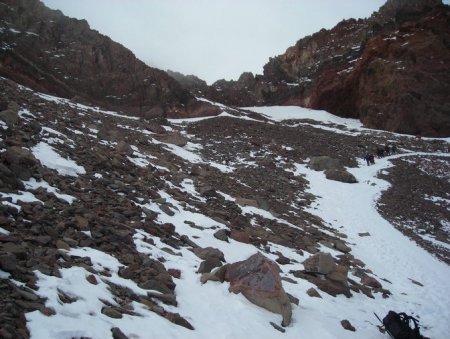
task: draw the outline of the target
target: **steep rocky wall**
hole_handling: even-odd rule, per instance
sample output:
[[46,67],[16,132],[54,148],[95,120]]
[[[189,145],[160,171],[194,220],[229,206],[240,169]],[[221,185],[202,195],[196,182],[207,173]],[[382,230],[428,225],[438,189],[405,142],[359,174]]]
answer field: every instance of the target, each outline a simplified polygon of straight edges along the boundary
[[381,34],[369,40],[360,59],[347,71],[322,73],[316,81],[309,104],[314,107],[328,110],[344,116],[359,117],[366,126],[374,128],[410,134],[420,134],[430,136],[448,136],[450,132],[450,108],[448,97],[450,86],[450,30],[450,14],[448,10],[436,9],[419,21],[406,23],[397,30],[389,34]]
[[444,6],[440,0],[389,0],[368,19],[351,19],[343,21],[330,30],[323,30],[299,40],[294,46],[288,48],[284,54],[271,58],[265,66],[263,75],[244,74],[236,81],[218,81],[205,91],[205,95],[214,100],[237,106],[270,105],[296,105],[325,110],[344,117],[360,118],[367,127],[402,133],[441,137],[450,136],[450,106],[448,98],[450,91],[450,37],[449,6]]
[[198,113],[190,108],[195,101],[191,94],[185,90],[172,78],[162,71],[148,66],[136,58],[132,52],[109,38],[90,28],[86,21],[66,17],[59,11],[50,10],[37,0],[5,0],[0,5],[0,37],[1,41],[0,56],[0,74],[39,91],[93,103],[112,109],[125,111],[145,117],[166,114],[170,116],[194,114]]

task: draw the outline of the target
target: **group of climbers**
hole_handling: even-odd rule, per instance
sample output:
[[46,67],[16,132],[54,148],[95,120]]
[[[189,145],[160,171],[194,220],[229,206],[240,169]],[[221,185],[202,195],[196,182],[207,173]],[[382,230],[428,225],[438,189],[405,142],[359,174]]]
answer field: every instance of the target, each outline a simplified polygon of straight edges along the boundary
[[376,153],[377,157],[377,158],[381,158],[385,156],[389,156],[396,153],[397,151],[396,145],[391,144],[387,144],[384,146],[377,146],[375,152],[367,151],[364,156],[364,160],[366,161],[367,165],[371,165],[375,164],[375,157],[374,153]]

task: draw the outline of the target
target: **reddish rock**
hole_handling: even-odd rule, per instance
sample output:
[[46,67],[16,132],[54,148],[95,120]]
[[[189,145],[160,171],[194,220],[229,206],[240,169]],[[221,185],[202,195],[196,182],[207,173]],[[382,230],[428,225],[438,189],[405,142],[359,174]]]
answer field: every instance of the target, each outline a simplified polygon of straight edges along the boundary
[[368,275],[364,275],[361,279],[361,284],[374,288],[382,288],[382,286],[380,282],[374,278]]
[[87,276],[86,279],[88,282],[94,285],[97,285],[98,283],[98,282],[95,276],[91,274]]
[[236,241],[244,243],[250,243],[250,235],[247,233],[242,231],[232,230],[231,231],[230,237]]
[[282,255],[280,255],[276,260],[277,263],[281,265],[285,265],[290,264],[290,259]]
[[322,298],[318,291],[314,288],[312,287],[305,292],[311,297],[315,297]]
[[253,303],[267,309],[272,312],[281,314],[283,317],[283,325],[286,326],[291,322],[292,311],[289,298],[283,288],[279,268],[275,263],[258,252],[245,260],[231,264],[226,265],[225,280],[230,282],[230,286],[229,290],[234,293],[241,293]]
[[268,259],[261,254],[258,253],[243,261],[225,265],[211,273],[206,273],[202,275],[201,280],[203,284],[209,280],[220,281],[230,281],[229,291],[236,293],[241,293],[251,302],[272,312],[281,314],[283,317],[283,326],[287,326],[290,322],[292,313],[289,296],[287,295],[282,286],[279,267],[272,261]]
[[169,269],[167,270],[168,272],[173,278],[180,279],[181,275],[181,271],[177,269]]

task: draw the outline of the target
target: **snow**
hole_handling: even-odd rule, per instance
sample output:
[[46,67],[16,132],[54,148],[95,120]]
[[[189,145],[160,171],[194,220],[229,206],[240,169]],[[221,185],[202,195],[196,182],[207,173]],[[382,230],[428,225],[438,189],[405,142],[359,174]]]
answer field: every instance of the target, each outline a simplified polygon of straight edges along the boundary
[[[42,127],[42,129],[40,133],[43,137],[42,140],[43,140],[50,144],[67,144],[69,147],[74,148],[75,146],[75,142],[64,134],[51,128],[47,127]],[[57,137],[50,137],[47,135],[54,135]]]
[[25,187],[32,190],[40,188],[44,188],[47,192],[52,193],[57,197],[57,198],[67,202],[67,203],[71,204],[77,199],[73,196],[59,193],[57,188],[54,187],[50,185],[50,184],[43,180],[39,182],[37,182],[35,178],[31,178],[30,180],[24,182]]
[[223,112],[215,116],[209,116],[193,118],[181,118],[167,119],[173,124],[180,124],[193,123],[198,122],[204,120],[211,119],[219,117],[228,117],[247,120],[257,121],[259,120],[252,119],[244,115],[245,116],[237,116],[230,114],[226,112]]
[[[197,100],[209,103],[215,106],[217,106],[223,109],[230,109],[232,108],[230,108],[227,106],[220,103],[211,101],[205,98],[200,97],[196,97]],[[234,109],[232,109],[232,110],[236,110]]]
[[[10,198],[12,201],[12,203],[17,204],[18,200],[26,203],[31,202],[38,202],[43,203],[43,202],[35,197],[31,192],[19,191],[20,194],[10,193],[4,193],[0,192],[0,196],[3,198]],[[2,201],[2,203],[6,205],[7,202],[9,206],[10,204],[6,201]],[[19,207],[18,209],[20,210],[20,206],[14,205],[15,208]]]
[[34,92],[34,95],[38,96],[38,97],[47,101],[56,103],[69,105],[70,107],[78,109],[82,111],[94,111],[101,114],[132,120],[139,120],[140,118],[138,117],[121,114],[111,111],[102,110],[98,107],[89,106],[73,102],[71,100],[42,93]]
[[[181,270],[181,279],[175,279],[178,307],[162,305],[167,311],[179,313],[195,327],[194,332],[176,325],[146,309],[143,304],[132,302],[136,316],[124,314],[121,319],[109,318],[101,312],[106,302],[118,306],[108,282],[128,288],[139,296],[148,293],[131,280],[121,278],[117,271],[124,265],[111,255],[92,248],[71,248],[65,255],[91,258],[93,272],[77,265],[60,269],[60,276],[49,276],[35,270],[39,297],[46,298],[46,306],[54,309],[56,314],[48,317],[38,311],[26,313],[27,325],[32,338],[64,339],[74,337],[111,338],[111,327],[118,327],[130,338],[290,338],[324,339],[329,338],[360,338],[375,339],[385,337],[377,329],[378,321],[373,314],[385,315],[390,309],[420,315],[422,324],[428,326],[422,333],[433,338],[445,338],[450,331],[449,266],[437,259],[400,233],[377,212],[375,205],[382,192],[390,186],[376,175],[394,165],[389,160],[421,155],[450,155],[411,152],[380,159],[372,166],[366,166],[361,160],[359,167],[347,169],[359,180],[357,184],[347,184],[326,179],[324,173],[313,171],[303,164],[294,164],[294,174],[304,176],[309,182],[309,192],[318,197],[307,211],[322,219],[330,227],[346,234],[354,256],[366,263],[378,280],[387,279],[382,285],[393,293],[387,300],[376,292],[373,300],[360,293],[354,293],[352,299],[342,296],[334,297],[321,292],[322,298],[309,298],[305,292],[314,285],[302,279],[293,277],[288,271],[304,269],[302,262],[310,255],[273,243],[267,243],[268,252],[264,252],[251,245],[230,240],[226,242],[215,239],[214,232],[227,226],[203,214],[193,206],[175,199],[163,189],[157,192],[174,215],[166,214],[161,207],[161,199],[140,205],[157,213],[154,223],[173,223],[178,234],[187,236],[201,247],[214,247],[220,249],[229,263],[242,260],[259,251],[273,260],[277,258],[276,251],[292,259],[290,264],[281,266],[282,275],[298,283],[283,282],[284,290],[301,300],[299,306],[293,305],[293,320],[283,334],[273,329],[269,322],[281,323],[281,316],[254,305],[240,294],[236,295],[228,291],[228,284],[210,281],[202,285],[196,272],[202,260],[186,247],[166,249],[170,246],[140,229],[135,230],[133,241],[138,251],[154,259],[163,259],[165,267]],[[310,119],[320,123],[341,125],[353,130],[364,131],[359,120],[338,118],[326,112],[297,107],[258,107],[249,109],[263,114],[276,121]],[[31,149],[35,156],[43,165],[56,170],[61,175],[76,176],[87,172],[73,160],[63,157],[47,143],[41,142]],[[226,173],[235,170],[231,166],[207,161],[195,152],[201,151],[201,145],[191,142],[182,147],[149,139],[156,144],[161,144],[164,149],[189,162],[207,164]],[[253,223],[260,218],[271,220],[293,227],[297,227],[265,210],[249,206],[241,206],[242,213],[254,216]],[[31,179],[23,183],[30,190],[41,187],[70,204],[74,201],[75,197],[61,193],[47,182]],[[4,204],[20,209],[17,201],[40,202],[30,191],[16,194],[0,193]],[[199,201],[205,201],[196,188],[193,180],[185,179],[177,185],[167,182],[167,186],[179,188]],[[127,158],[137,166],[148,166],[153,156],[142,153],[133,145],[134,154]],[[64,99],[39,94],[42,98],[73,105],[82,110],[93,109]],[[355,333],[344,330],[339,323],[346,318],[358,329]],[[75,299],[72,303],[61,303],[58,290]],[[170,120],[175,124],[198,121],[205,118]],[[44,131],[65,139],[66,135],[46,127]],[[433,202],[448,203],[448,199],[432,196],[427,196]],[[95,112],[133,119],[113,112],[107,112],[94,108]],[[92,274],[99,284],[93,285],[85,279]],[[226,200],[235,201],[235,197],[218,191]],[[322,250],[337,256],[338,252],[323,246]],[[9,278],[9,273],[0,271],[0,278]],[[370,237],[359,237],[361,232],[370,232]],[[103,174],[93,173],[93,178],[102,179]],[[34,117],[30,112],[22,111],[23,116]],[[411,279],[423,283],[423,287],[412,283]],[[338,128],[320,126],[334,132]],[[355,280],[359,279],[350,272],[349,277]],[[9,234],[7,230],[0,228],[0,233]],[[220,115],[244,119],[224,113]],[[90,236],[89,231],[82,231]]]
[[275,121],[281,121],[291,119],[309,119],[324,123],[329,123],[348,126],[348,128],[355,129],[361,129],[363,126],[361,122],[356,119],[342,118],[322,110],[316,110],[295,106],[265,106],[261,107],[245,107],[244,109],[253,111],[264,115]]
[[8,235],[11,233],[9,231],[1,227],[0,228],[0,234]]
[[[361,163],[359,168],[347,169],[357,178],[358,183],[350,185],[335,181],[326,180],[322,172],[315,172],[308,169],[303,165],[298,164],[296,173],[305,175],[310,184],[309,191],[320,196],[317,203],[308,211],[319,216],[331,226],[348,235],[347,241],[353,244],[351,253],[368,265],[378,276],[389,280],[391,284],[384,283],[389,290],[393,293],[392,297],[379,304],[362,301],[367,313],[376,312],[380,314],[386,314],[389,309],[400,310],[410,314],[418,313],[421,317],[421,322],[429,327],[426,333],[429,337],[442,338],[450,331],[450,323],[442,323],[439,319],[450,319],[449,297],[442,297],[448,294],[448,278],[450,274],[449,266],[433,257],[423,249],[407,238],[379,215],[375,208],[374,202],[380,195],[382,191],[388,189],[388,183],[375,177],[378,172],[393,165],[388,159],[384,158],[378,160],[374,166],[365,166]],[[342,318],[348,314],[348,319],[353,323],[359,316],[352,309],[343,310]],[[420,281],[426,288],[411,283],[410,279]],[[369,232],[371,237],[361,237],[357,235],[362,232]],[[397,155],[389,159],[402,157],[404,155]],[[412,153],[406,156],[419,154]]]
[[40,161],[42,165],[52,169],[55,169],[59,174],[67,176],[78,176],[78,174],[85,174],[86,172],[83,166],[77,165],[73,160],[64,158],[55,151],[51,146],[43,142],[41,142],[34,146],[31,150],[35,157]]
[[169,151],[181,158],[188,161],[188,162],[195,163],[202,163],[203,159],[198,155],[188,150],[176,145],[167,143],[164,143],[165,147],[164,148]]

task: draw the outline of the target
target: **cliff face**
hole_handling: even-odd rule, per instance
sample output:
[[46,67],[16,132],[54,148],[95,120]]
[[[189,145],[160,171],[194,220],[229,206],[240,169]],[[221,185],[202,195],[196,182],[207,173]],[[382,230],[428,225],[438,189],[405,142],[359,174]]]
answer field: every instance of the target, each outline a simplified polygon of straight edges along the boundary
[[270,59],[264,67],[263,76],[244,73],[238,81],[218,81],[204,93],[211,99],[233,105],[245,106],[258,105],[297,105],[325,110],[344,117],[360,118],[367,127],[403,133],[433,136],[450,136],[450,104],[448,98],[450,91],[450,33],[449,8],[437,0],[390,0],[368,19],[343,21],[330,30],[323,30],[300,40],[283,54]]
[[148,66],[136,58],[133,53],[121,45],[91,29],[86,21],[66,17],[59,11],[50,10],[37,0],[4,0],[0,5],[0,75],[40,91],[68,98],[94,103],[110,109],[120,110],[145,117],[152,117],[166,114],[170,116],[196,115],[196,111],[190,108],[197,103],[192,95],[164,72]]
[[450,91],[450,30],[450,12],[436,9],[420,20],[406,23],[390,34],[382,34],[369,40],[360,58],[353,67],[339,72],[328,71],[319,75],[313,88],[309,100],[310,106],[325,109],[341,115],[347,114],[360,118],[365,125],[369,127],[410,134],[418,134],[430,136],[450,136],[450,103],[447,96]]

